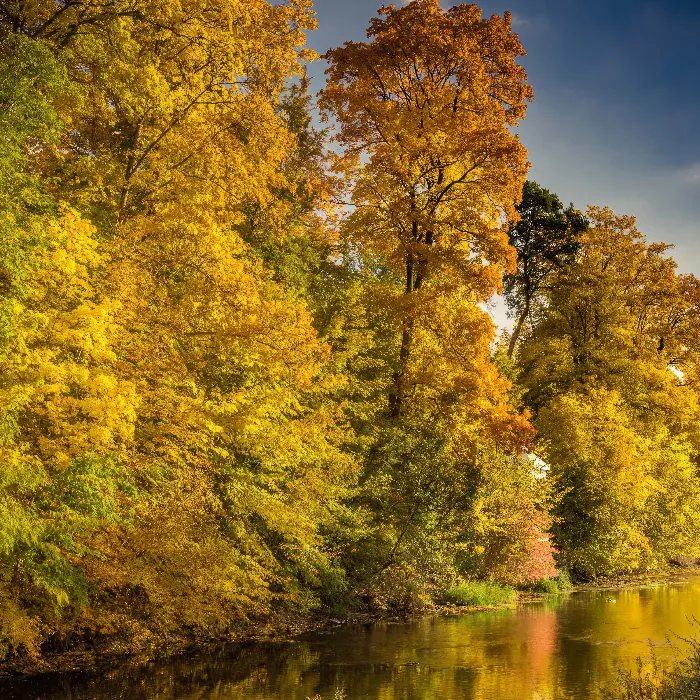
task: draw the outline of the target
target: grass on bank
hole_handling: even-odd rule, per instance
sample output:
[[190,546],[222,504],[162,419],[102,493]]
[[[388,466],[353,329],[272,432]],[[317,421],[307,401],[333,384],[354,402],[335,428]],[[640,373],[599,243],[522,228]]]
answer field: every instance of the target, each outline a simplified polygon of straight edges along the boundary
[[535,593],[552,594],[556,594],[560,592],[560,588],[556,579],[541,579],[527,589]]
[[573,585],[567,572],[564,570],[559,572],[559,575],[555,578],[541,579],[528,587],[528,590],[538,593],[551,594],[555,594],[569,590],[573,587]]
[[443,602],[450,605],[476,607],[490,607],[513,603],[516,598],[515,590],[508,586],[502,586],[493,582],[469,581],[448,590],[443,596]]
[[[442,603],[449,605],[472,607],[493,607],[510,604],[516,601],[517,593],[512,587],[486,581],[467,581],[446,591],[442,597]],[[525,589],[530,592],[549,594],[555,594],[572,589],[572,584],[567,571],[561,571],[556,578],[548,579],[541,579]]]

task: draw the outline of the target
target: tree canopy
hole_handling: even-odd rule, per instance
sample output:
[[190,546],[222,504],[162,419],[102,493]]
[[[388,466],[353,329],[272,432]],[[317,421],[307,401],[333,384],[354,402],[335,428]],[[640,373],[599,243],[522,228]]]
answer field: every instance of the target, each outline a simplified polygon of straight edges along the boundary
[[[327,51],[327,81],[316,102],[310,91],[304,35],[316,25],[311,0],[116,0],[0,3],[0,657],[35,660],[52,648],[122,652],[239,636],[313,614],[340,617],[357,610],[417,611],[450,599],[448,592],[474,579],[525,587],[567,570],[582,578],[623,571],[661,569],[674,557],[696,553],[700,523],[698,399],[700,287],[695,276],[679,274],[666,244],[646,242],[632,218],[595,206],[584,215],[527,178],[528,155],[516,131],[534,94],[520,61],[525,54],[508,12],[486,18],[475,4],[442,9],[437,0],[419,0],[380,8],[363,41]],[[516,319],[505,351],[485,304],[502,290]],[[549,479],[535,467],[542,458],[552,467]]]

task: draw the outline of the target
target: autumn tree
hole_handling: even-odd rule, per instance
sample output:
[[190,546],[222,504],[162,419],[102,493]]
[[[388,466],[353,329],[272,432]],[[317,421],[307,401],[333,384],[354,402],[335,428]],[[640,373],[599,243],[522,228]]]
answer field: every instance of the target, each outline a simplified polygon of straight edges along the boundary
[[[405,610],[429,605],[460,578],[483,577],[519,585],[554,574],[551,529],[563,563],[586,575],[662,564],[668,557],[697,551],[700,504],[699,480],[700,283],[692,275],[679,275],[666,245],[647,243],[630,218],[594,207],[586,218],[525,178],[528,164],[516,131],[532,93],[518,60],[524,53],[508,14],[484,18],[474,4],[442,9],[436,0],[381,7],[366,40],[328,51],[328,85],[319,98],[328,128],[315,127],[303,41],[315,24],[310,0],[155,0],[20,2],[0,4],[0,654],[40,654],[44,639],[123,650],[230,635],[278,615],[373,605]],[[483,307],[504,281],[518,322],[509,353],[493,353],[494,325]],[[525,453],[533,441],[532,415],[555,480],[538,480]]]
[[[363,322],[372,345],[354,355],[351,366],[373,378],[373,390],[354,422],[356,433],[364,436],[362,489],[357,501],[368,516],[362,545],[352,543],[353,552],[364,552],[347,569],[366,573],[360,584],[370,588],[382,580],[396,596],[396,580],[414,581],[416,591],[439,575],[451,575],[459,549],[483,546],[464,535],[483,473],[506,468],[502,453],[517,454],[530,438],[526,419],[512,411],[506,396],[508,385],[490,361],[491,320],[479,306],[499,288],[502,272],[515,264],[505,221],[517,217],[515,209],[527,171],[526,153],[514,131],[532,94],[518,59],[524,53],[517,36],[511,31],[509,14],[484,19],[476,5],[458,5],[444,12],[436,0],[417,0],[402,7],[384,6],[370,23],[367,42],[349,42],[326,53],[328,82],[319,102],[329,120],[334,119],[341,153],[337,166],[351,185],[351,211],[341,226],[349,254],[355,258],[358,309],[345,323],[356,328]],[[531,502],[523,489],[523,502]]]
[[565,210],[557,195],[531,181],[527,181],[523,189],[522,201],[516,207],[521,219],[509,228],[509,240],[517,252],[517,271],[506,275],[504,282],[504,295],[507,303],[516,318],[515,325],[510,337],[507,352],[508,357],[512,357],[526,321],[531,315],[542,298],[548,284],[557,270],[572,260],[577,248],[577,235],[587,227],[586,218],[571,205]]
[[[330,66],[321,106],[339,122],[338,141],[345,151],[344,167],[354,175],[352,202],[355,209],[347,224],[356,240],[384,257],[402,279],[406,298],[402,303],[402,338],[389,407],[394,418],[401,414],[410,380],[407,376],[416,320],[415,304],[428,304],[432,293],[423,289],[425,281],[441,278],[468,288],[475,299],[486,299],[498,285],[498,271],[513,263],[501,217],[514,218],[513,202],[517,201],[526,170],[526,153],[511,129],[525,115],[526,101],[532,97],[524,69],[515,62],[524,53],[517,36],[510,30],[510,15],[483,19],[476,5],[457,5],[445,13],[436,0],[417,0],[401,8],[383,7],[368,29],[369,43],[350,42],[324,55]],[[360,155],[367,161],[358,168]],[[417,302],[411,296],[422,291]]]
[[[310,607],[325,575],[334,575],[337,568],[320,535],[353,475],[352,459],[341,452],[344,424],[330,393],[334,378],[324,373],[330,349],[318,339],[305,297],[263,250],[269,239],[322,238],[320,217],[313,212],[324,196],[314,144],[303,142],[308,125],[303,98],[287,98],[289,83],[302,73],[304,30],[315,25],[308,1],[274,5],[263,0],[181,4],[157,2],[3,4],[0,19],[3,55],[3,120],[10,147],[0,169],[30,214],[12,228],[15,243],[3,249],[3,308],[12,329],[2,354],[4,460],[13,463],[13,475],[0,485],[0,500],[14,516],[3,523],[0,598],[3,609],[1,644],[28,645],[11,630],[34,630],[30,610],[57,628],[98,624],[133,644],[163,631],[217,629],[278,606]],[[245,218],[253,210],[266,240],[247,235]],[[2,198],[3,220],[16,214],[12,197]],[[45,197],[50,194],[45,213],[28,196]]]
[[694,371],[693,351],[683,340],[695,307],[694,286],[687,277],[677,275],[675,261],[667,255],[669,245],[647,242],[630,216],[619,216],[607,208],[589,208],[590,228],[580,234],[574,260],[556,271],[546,287],[544,308],[530,335],[522,342],[518,355],[526,401],[536,412],[535,423],[561,492],[555,533],[567,565],[586,575],[663,566],[670,557],[695,552],[700,518],[700,486],[695,465],[698,453],[698,395],[682,370]]

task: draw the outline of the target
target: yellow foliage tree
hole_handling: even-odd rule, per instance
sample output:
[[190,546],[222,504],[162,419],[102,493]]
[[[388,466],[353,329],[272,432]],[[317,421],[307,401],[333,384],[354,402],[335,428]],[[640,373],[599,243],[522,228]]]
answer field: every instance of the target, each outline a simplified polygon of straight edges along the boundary
[[[524,69],[515,62],[524,52],[517,36],[510,31],[510,14],[483,19],[476,5],[458,5],[444,12],[436,0],[416,0],[401,8],[386,5],[368,27],[369,43],[350,42],[324,55],[329,64],[327,84],[319,104],[339,122],[338,142],[345,149],[339,166],[353,179],[352,203],[355,210],[347,222],[348,233],[356,243],[382,258],[403,281],[405,294],[394,302],[402,321],[402,340],[390,402],[393,417],[400,415],[409,387],[424,384],[424,376],[410,377],[409,360],[418,325],[429,338],[431,325],[440,337],[456,333],[451,306],[485,301],[499,288],[501,273],[514,262],[503,218],[515,218],[514,202],[518,201],[527,170],[526,153],[512,129],[525,114],[525,103],[532,95]],[[472,339],[489,333],[488,324],[472,311],[466,326],[475,325],[458,339],[466,347],[479,345]],[[419,323],[420,314],[433,323]]]
[[700,525],[700,484],[696,472],[698,449],[698,396],[691,380],[695,365],[695,350],[685,342],[694,316],[693,279],[675,274],[676,262],[666,255],[668,244],[649,244],[636,228],[634,217],[615,215],[610,209],[593,207],[588,210],[591,228],[581,233],[575,261],[561,269],[549,292],[543,316],[518,352],[527,401],[537,410],[535,424],[549,453],[562,495],[557,536],[567,563],[586,575],[663,566],[669,558],[697,554],[697,536]]
[[[329,349],[318,340],[308,308],[293,290],[284,290],[241,234],[252,208],[263,213],[270,237],[286,238],[290,221],[297,236],[318,235],[322,220],[306,214],[323,188],[311,155],[300,165],[298,139],[284,110],[283,92],[306,58],[303,30],[315,26],[309,2],[302,0],[276,5],[263,1],[163,2],[68,3],[8,3],[3,7],[2,36],[52,53],[74,92],[72,100],[55,93],[50,104],[60,122],[57,142],[20,143],[27,160],[50,186],[55,213],[17,226],[28,253],[23,264],[37,274],[7,309],[18,317],[5,355],[10,429],[4,448],[16,465],[3,496],[14,504],[15,524],[26,533],[21,544],[8,528],[3,565],[3,595],[29,609],[44,589],[59,605],[78,611],[89,626],[138,645],[167,630],[218,630],[276,605],[312,606],[323,576],[337,576],[320,534],[352,477],[353,461],[338,450],[344,439],[343,418],[331,396],[336,379],[325,371]],[[281,195],[294,184],[312,198],[300,214],[295,200]]]
[[[490,360],[493,324],[480,305],[500,288],[502,272],[515,262],[507,234],[507,219],[515,218],[514,202],[518,200],[527,169],[526,153],[514,131],[532,94],[518,59],[524,52],[507,15],[483,19],[477,6],[459,5],[444,11],[436,0],[416,0],[401,7],[383,6],[369,27],[367,43],[350,42],[326,53],[328,81],[319,101],[328,119],[334,118],[341,150],[336,165],[351,187],[351,211],[342,223],[344,255],[355,268],[353,289],[343,300],[350,312],[330,338],[336,353],[344,354],[360,388],[346,394],[365,456],[360,502],[367,517],[345,545],[349,562],[361,588],[404,606],[411,597],[405,590],[413,585],[417,602],[430,596],[430,583],[455,575],[457,554],[464,548],[470,524],[479,518],[471,512],[484,471],[509,470],[509,460],[494,456],[503,452],[518,455],[531,438],[527,418],[514,411],[507,398],[509,385]],[[485,533],[491,530],[495,509],[480,519]],[[533,505],[526,486],[518,496]]]

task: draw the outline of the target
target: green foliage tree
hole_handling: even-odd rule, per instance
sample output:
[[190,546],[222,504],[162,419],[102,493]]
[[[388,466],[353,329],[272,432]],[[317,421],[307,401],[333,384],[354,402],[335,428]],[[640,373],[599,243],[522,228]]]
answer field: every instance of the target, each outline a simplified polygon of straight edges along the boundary
[[589,226],[584,216],[571,205],[565,210],[557,195],[531,181],[524,184],[522,200],[516,207],[521,219],[509,228],[509,239],[517,254],[517,271],[504,277],[504,294],[507,304],[517,319],[511,334],[507,350],[508,357],[512,357],[526,321],[532,318],[541,304],[548,284],[560,268],[572,260],[576,252],[578,235]]

